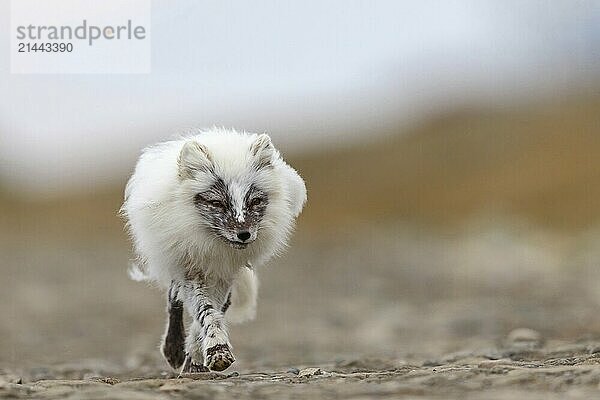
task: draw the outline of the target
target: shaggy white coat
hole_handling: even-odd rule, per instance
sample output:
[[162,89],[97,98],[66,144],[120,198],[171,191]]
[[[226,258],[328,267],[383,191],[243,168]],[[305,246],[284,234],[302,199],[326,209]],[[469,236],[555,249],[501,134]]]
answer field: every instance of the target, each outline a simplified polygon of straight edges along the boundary
[[[172,281],[181,281],[198,269],[209,279],[232,281],[232,304],[225,317],[232,323],[254,318],[258,283],[254,271],[243,266],[258,267],[283,250],[291,234],[295,219],[301,211],[306,200],[306,190],[304,182],[295,170],[285,163],[266,135],[241,133],[231,130],[215,128],[193,135],[151,146],[144,150],[126,187],[125,198],[121,211],[127,222],[138,260],[129,272],[133,279],[153,282],[166,290]],[[181,162],[206,162],[194,159],[194,154],[182,154],[184,144],[195,141],[206,149],[214,171],[228,186],[236,204],[240,204],[247,189],[254,183],[268,193],[269,202],[256,239],[245,249],[235,249],[208,231],[192,200],[195,194],[207,189],[211,182],[206,175],[196,170],[188,179],[181,176]],[[271,164],[272,168],[255,169],[258,156]],[[262,145],[262,151],[255,155],[251,150],[257,143]],[[181,160],[187,156],[192,160]]]

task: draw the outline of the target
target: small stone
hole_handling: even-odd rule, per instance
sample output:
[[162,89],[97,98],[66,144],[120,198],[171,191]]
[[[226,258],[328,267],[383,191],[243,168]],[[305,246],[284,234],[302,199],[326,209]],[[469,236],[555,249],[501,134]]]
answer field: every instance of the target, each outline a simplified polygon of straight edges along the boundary
[[309,368],[305,368],[299,371],[298,377],[306,377],[323,374],[320,368],[311,367]]
[[240,376],[239,372],[235,371],[227,375],[227,378],[238,377]]
[[285,372],[290,373],[296,375],[298,375],[300,372],[301,371],[297,368],[293,367],[291,368],[290,368]]

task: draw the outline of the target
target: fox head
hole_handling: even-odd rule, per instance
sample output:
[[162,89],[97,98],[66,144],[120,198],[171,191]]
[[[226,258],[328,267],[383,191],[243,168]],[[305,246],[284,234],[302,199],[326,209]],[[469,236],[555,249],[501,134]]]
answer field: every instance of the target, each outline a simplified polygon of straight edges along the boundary
[[[290,193],[289,188],[293,186],[295,178],[301,180],[293,170],[282,161],[278,151],[274,147],[268,135],[228,134],[202,137],[202,143],[193,137],[184,143],[178,157],[179,198],[178,203],[185,212],[188,220],[186,224],[189,228],[201,230],[211,240],[220,241],[235,249],[240,251],[266,241],[285,242],[295,218],[305,198],[304,183],[300,194]],[[293,177],[285,168],[294,172]]]

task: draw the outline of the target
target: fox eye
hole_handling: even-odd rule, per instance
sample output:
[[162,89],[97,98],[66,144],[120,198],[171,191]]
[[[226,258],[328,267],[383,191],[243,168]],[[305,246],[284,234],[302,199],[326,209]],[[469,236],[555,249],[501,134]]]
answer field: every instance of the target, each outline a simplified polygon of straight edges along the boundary
[[255,197],[257,198],[252,199],[250,203],[251,208],[252,207],[255,207],[263,204],[263,199],[259,197]]
[[205,198],[202,194],[198,193],[194,198],[194,202],[197,206],[202,204],[210,206],[216,208],[224,209],[225,207],[224,203],[222,201],[218,200],[213,200]]
[[210,206],[217,208],[219,208],[223,209],[224,207],[224,203],[218,200],[211,200],[207,202]]

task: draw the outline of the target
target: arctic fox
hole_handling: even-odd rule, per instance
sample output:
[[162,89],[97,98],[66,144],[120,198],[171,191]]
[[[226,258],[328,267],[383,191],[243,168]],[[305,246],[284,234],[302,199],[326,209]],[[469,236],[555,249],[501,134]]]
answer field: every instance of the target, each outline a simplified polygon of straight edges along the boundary
[[[297,172],[284,162],[267,134],[251,134],[215,128],[195,135],[154,145],[144,150],[125,189],[125,200],[120,212],[126,219],[138,260],[129,272],[133,279],[154,282],[167,292],[167,325],[161,348],[163,354],[169,364],[183,373],[211,370],[223,371],[234,362],[226,322],[241,322],[254,318],[258,283],[253,269],[283,250],[306,200],[305,184]],[[186,336],[183,315],[184,308],[192,318]]]

